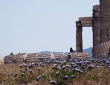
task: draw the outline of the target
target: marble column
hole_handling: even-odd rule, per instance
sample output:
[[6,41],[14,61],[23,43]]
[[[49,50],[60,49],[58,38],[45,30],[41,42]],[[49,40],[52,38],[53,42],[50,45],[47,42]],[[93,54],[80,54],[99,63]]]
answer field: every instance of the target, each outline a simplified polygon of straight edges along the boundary
[[110,41],[110,0],[100,0],[100,42],[102,43],[108,41]]
[[83,48],[82,37],[82,28],[81,21],[76,21],[76,52],[83,52]]
[[99,14],[100,10],[100,5],[94,5],[93,8],[93,18],[92,25],[93,29],[92,27],[93,31],[93,47],[96,45],[100,44],[100,18]]

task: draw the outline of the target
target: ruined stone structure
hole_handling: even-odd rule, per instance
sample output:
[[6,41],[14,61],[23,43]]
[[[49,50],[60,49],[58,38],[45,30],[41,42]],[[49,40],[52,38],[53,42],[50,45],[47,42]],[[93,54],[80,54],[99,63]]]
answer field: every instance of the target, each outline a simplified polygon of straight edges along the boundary
[[99,14],[100,10],[100,5],[96,5],[94,6],[93,7],[93,11],[92,18],[93,16],[92,21],[92,26],[93,28],[92,27],[93,35],[93,47],[96,45],[100,44],[100,18]]
[[28,62],[33,62],[37,61],[38,57],[38,53],[28,53],[25,61]]
[[16,54],[16,55],[14,59],[16,63],[20,63],[25,61],[27,56],[27,54],[25,53],[20,53]]
[[92,27],[93,35],[93,50],[92,48],[93,57],[103,56],[107,55],[110,47],[110,0],[100,0],[100,5],[94,5],[93,8],[93,13],[91,17],[80,17],[78,21],[76,21],[76,51],[79,52],[83,52],[83,47],[82,42],[83,44],[82,40],[83,42],[82,37],[82,27]]
[[110,0],[100,0],[100,34],[101,32],[100,38],[101,36],[100,42],[103,43],[107,41],[110,41]]
[[55,54],[55,58],[57,59],[58,58],[63,58],[64,60],[64,53],[63,52],[59,52]]
[[52,54],[54,53],[19,53],[17,54],[11,54],[4,57],[4,61],[5,65],[7,62],[7,64],[14,63],[19,63],[28,62],[26,63],[30,62],[34,62],[38,60],[39,59],[49,59],[47,58],[55,59],[54,55]]
[[92,27],[92,17],[80,17],[78,22],[77,20],[76,23],[76,28],[77,26],[76,31],[76,51],[79,52],[83,52],[83,46],[82,33],[82,28],[85,27]]
[[72,58],[90,58],[90,53],[88,52],[80,53],[74,52],[76,53],[72,53]]
[[6,56],[5,55],[4,62],[5,63],[12,63],[15,58],[16,55],[13,54],[12,56],[11,54]]
[[48,53],[38,53],[38,59],[47,59],[52,58],[50,59],[55,59],[54,55],[52,55],[54,54],[50,52]]
[[68,56],[68,55],[72,57],[70,58],[90,58],[90,53],[89,52],[85,52],[81,53],[83,52],[77,52],[79,53],[75,52],[73,53],[67,53],[64,55],[64,59],[65,57],[67,60]]
[[[42,60],[49,59],[57,59],[61,58],[62,59],[66,59],[68,57],[68,53],[66,54],[62,53],[64,52],[59,52],[54,55],[52,52],[47,53],[43,52],[45,53],[25,53],[11,54],[4,57],[4,58],[3,60],[0,54],[0,64],[4,64],[2,63],[6,64],[19,63],[25,63],[23,62],[28,63],[30,63],[35,62],[40,60],[38,59],[44,59]],[[89,58],[90,56],[90,54],[88,53],[81,53],[73,52],[72,54],[71,52],[71,57],[76,58],[76,57],[81,58]]]

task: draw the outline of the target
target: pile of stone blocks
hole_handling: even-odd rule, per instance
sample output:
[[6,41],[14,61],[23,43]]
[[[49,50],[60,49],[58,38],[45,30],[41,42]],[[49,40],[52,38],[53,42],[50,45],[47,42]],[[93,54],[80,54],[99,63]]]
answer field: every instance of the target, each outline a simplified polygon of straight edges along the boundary
[[51,53],[38,53],[38,59],[50,59],[48,58],[54,59],[54,57],[53,53],[49,52]]
[[27,54],[25,53],[20,53],[16,54],[16,55],[14,59],[16,63],[20,63],[25,61],[27,56]]
[[26,62],[32,62],[37,61],[38,57],[38,53],[28,53],[26,58]]
[[106,42],[99,44],[95,46],[94,46],[93,50],[94,56],[93,54],[94,57],[105,56],[109,53],[110,43],[110,41],[109,41],[107,42]]
[[65,57],[64,58],[64,53],[63,52],[59,52],[55,54],[55,58],[58,59],[56,58],[60,58],[64,59]]
[[14,55],[9,55],[5,56],[4,61],[4,63],[13,63],[14,60],[16,55],[12,54]]
[[72,54],[72,58],[90,58],[90,53],[88,52],[82,52],[84,53],[80,52],[75,52],[73,53]]

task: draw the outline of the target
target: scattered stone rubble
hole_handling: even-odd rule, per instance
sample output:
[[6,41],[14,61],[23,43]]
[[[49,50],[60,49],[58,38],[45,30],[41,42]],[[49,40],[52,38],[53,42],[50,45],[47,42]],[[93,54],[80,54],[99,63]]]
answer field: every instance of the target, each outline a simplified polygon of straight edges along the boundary
[[26,63],[31,62],[35,62],[39,60],[40,59],[60,59],[58,58],[64,59],[68,58],[69,55],[71,58],[90,58],[90,54],[88,53],[78,53],[76,52],[64,54],[63,52],[59,52],[61,53],[56,53],[55,55],[52,53],[26,53],[28,54],[24,53],[19,53],[15,55],[15,54],[8,55],[4,57],[4,62],[5,64],[9,63],[7,64],[12,63],[10,64],[15,63],[21,63],[25,62]]

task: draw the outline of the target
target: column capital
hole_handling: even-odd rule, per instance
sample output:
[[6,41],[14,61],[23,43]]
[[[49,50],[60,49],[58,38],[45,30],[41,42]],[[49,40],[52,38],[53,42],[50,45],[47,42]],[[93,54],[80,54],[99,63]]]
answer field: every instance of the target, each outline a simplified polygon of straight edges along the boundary
[[100,16],[100,10],[93,10],[93,18],[99,18]]
[[78,28],[82,28],[82,26],[81,21],[76,21],[76,27]]
[[99,18],[100,16],[100,5],[94,5],[93,8],[93,18]]

